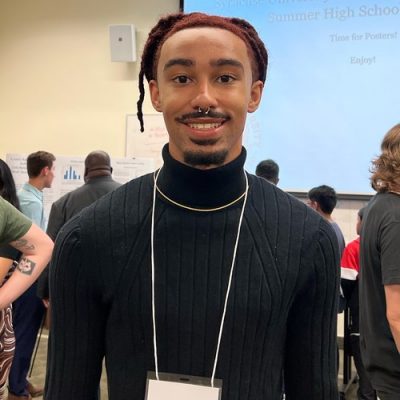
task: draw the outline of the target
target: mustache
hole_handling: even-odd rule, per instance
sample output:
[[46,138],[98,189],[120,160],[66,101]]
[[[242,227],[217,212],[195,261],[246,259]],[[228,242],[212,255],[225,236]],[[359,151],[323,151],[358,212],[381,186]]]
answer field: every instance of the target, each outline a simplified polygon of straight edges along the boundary
[[199,112],[197,111],[185,114],[175,119],[179,122],[185,122],[188,120],[192,120],[198,118],[205,118],[228,119],[230,118],[226,115],[222,113],[210,109],[207,113],[204,111]]

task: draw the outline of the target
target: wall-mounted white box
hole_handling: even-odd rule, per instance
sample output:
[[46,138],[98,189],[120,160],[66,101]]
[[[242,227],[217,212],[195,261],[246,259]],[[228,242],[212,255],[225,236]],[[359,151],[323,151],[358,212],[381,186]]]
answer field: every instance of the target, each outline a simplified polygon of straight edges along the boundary
[[127,24],[129,25],[110,25],[109,28],[110,41],[111,61],[116,62],[136,62],[136,40],[135,29],[134,25]]

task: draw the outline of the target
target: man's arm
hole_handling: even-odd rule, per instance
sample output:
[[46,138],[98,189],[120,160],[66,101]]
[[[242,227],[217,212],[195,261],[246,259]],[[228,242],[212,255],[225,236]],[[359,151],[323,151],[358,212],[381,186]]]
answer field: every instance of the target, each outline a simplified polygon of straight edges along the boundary
[[337,240],[331,228],[323,220],[319,236],[315,238],[313,244],[309,243],[303,250],[303,262],[299,269],[298,286],[288,318],[285,367],[284,366],[286,396],[287,400],[298,399],[313,399],[338,400],[336,356],[337,357],[336,337],[337,309],[339,281],[339,262]]
[[[82,243],[80,231],[79,218],[74,218],[62,229],[58,235],[49,273],[50,277],[51,331],[48,354],[48,364],[46,380],[46,391],[44,399],[49,400],[96,400],[101,375],[102,363],[105,351],[104,340],[108,315],[107,306],[102,302],[101,289],[99,285],[98,257],[102,255],[94,254],[95,250]],[[92,254],[87,257],[86,253]]]
[[5,307],[21,295],[27,289],[32,285],[46,266],[50,259],[53,248],[53,243],[49,237],[33,223],[27,233],[20,238],[10,243],[14,247],[23,253],[21,258],[14,272],[10,278],[0,290],[0,309]]
[[12,265],[13,265],[13,260],[9,258],[0,256],[0,284],[2,283]]
[[380,242],[381,252],[380,256],[382,276],[382,281],[385,293],[386,307],[386,316],[398,351],[400,351],[400,267],[399,263],[400,251],[399,241],[400,233],[400,221],[396,220],[397,221],[387,224],[384,228],[380,236]]
[[398,352],[400,353],[400,284],[395,284],[391,285],[384,285],[386,301],[386,316],[389,323],[390,327]]

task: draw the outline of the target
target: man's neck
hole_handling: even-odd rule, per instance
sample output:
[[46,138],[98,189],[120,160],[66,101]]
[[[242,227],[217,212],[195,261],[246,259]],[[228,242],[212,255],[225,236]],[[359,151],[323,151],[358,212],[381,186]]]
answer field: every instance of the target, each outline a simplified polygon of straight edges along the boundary
[[34,187],[40,191],[43,191],[44,187],[45,187],[41,178],[40,177],[36,177],[34,178],[30,178],[28,181],[29,184]]
[[97,177],[100,177],[111,176],[111,172],[107,170],[103,170],[103,169],[101,170],[96,170],[88,172],[86,176],[85,175],[85,179],[89,179]]
[[231,162],[221,167],[204,170],[189,166],[173,158],[170,154],[167,145],[163,149],[163,153],[164,165],[161,169],[157,185],[160,190],[169,198],[178,203],[195,208],[214,208],[222,206],[233,201],[243,194],[246,187],[243,165],[244,166],[247,151],[243,148],[241,155]]
[[332,214],[328,214],[324,213],[322,215],[328,222],[333,223],[334,221],[331,215]]

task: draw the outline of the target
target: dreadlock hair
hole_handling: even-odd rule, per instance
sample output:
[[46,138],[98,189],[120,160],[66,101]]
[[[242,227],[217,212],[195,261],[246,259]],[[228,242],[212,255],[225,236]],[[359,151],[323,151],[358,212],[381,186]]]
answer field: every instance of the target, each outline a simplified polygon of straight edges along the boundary
[[140,93],[137,105],[137,116],[143,133],[144,127],[142,107],[145,95],[144,82],[144,76],[148,82],[156,78],[158,61],[160,50],[165,41],[176,32],[189,28],[202,27],[210,27],[228,30],[243,40],[252,55],[251,63],[253,71],[253,79],[265,82],[268,62],[268,54],[264,44],[253,26],[243,19],[209,15],[197,12],[192,13],[177,13],[169,15],[160,19],[150,32],[143,51],[141,62],[141,68],[139,74],[139,81],[138,85]]
[[371,170],[372,174],[371,179],[371,185],[377,192],[400,191],[400,124],[397,124],[388,131],[383,139],[381,146],[381,155],[376,159],[372,161],[372,166]]

